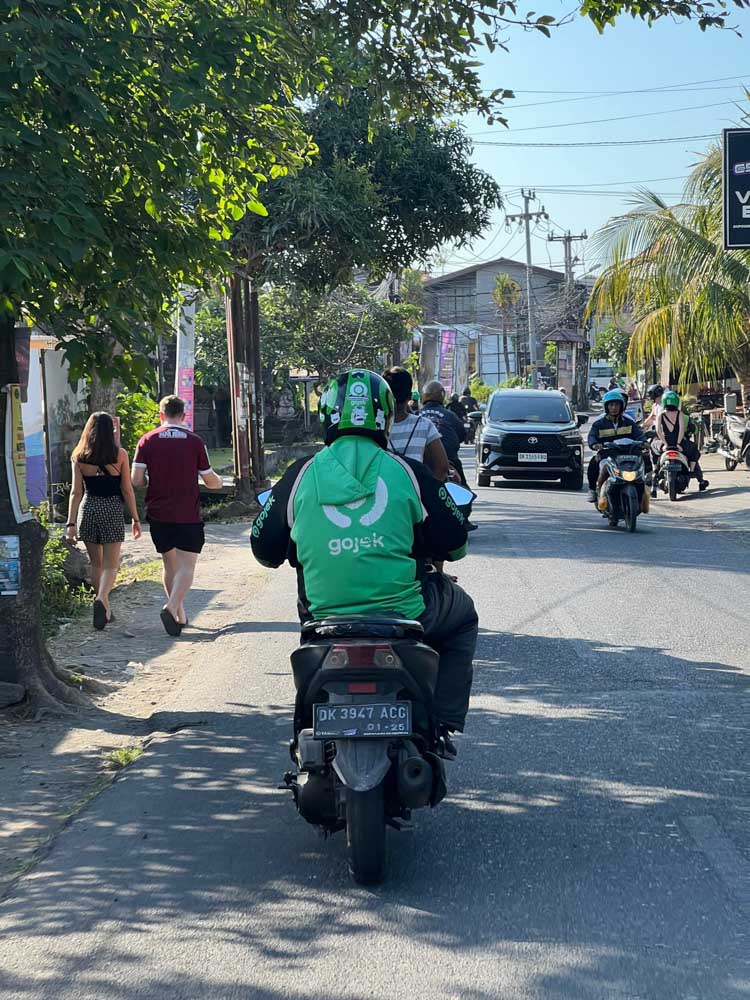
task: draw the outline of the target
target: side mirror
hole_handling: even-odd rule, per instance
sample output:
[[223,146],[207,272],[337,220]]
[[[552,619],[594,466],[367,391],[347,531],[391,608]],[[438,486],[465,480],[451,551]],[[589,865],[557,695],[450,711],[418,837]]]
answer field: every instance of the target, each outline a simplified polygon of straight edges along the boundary
[[266,489],[268,490],[261,491],[256,494],[256,499],[259,505],[263,507],[271,495],[272,491],[271,489]]
[[576,422],[578,427],[582,427],[586,423],[588,419],[588,415],[583,413],[576,413]]
[[473,411],[468,414],[468,419],[472,421],[481,421],[483,417],[483,413],[480,411]]
[[465,506],[469,504],[476,498],[476,494],[468,488],[455,483],[448,482],[443,485],[457,506]]

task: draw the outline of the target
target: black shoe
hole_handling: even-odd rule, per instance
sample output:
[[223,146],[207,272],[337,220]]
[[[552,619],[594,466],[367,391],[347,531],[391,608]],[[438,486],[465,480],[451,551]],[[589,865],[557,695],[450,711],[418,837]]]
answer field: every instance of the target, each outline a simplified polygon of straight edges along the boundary
[[589,489],[588,494],[588,502],[593,503],[597,502],[597,494],[596,490]]
[[437,754],[444,759],[453,760],[457,757],[457,748],[451,737],[452,733],[447,726],[441,725],[439,728],[439,735],[437,747]]
[[478,529],[478,525],[471,522],[467,522],[466,527],[467,532],[469,532],[474,531]]
[[706,490],[709,486],[709,481],[706,479],[704,479],[699,482],[699,491],[702,492]]

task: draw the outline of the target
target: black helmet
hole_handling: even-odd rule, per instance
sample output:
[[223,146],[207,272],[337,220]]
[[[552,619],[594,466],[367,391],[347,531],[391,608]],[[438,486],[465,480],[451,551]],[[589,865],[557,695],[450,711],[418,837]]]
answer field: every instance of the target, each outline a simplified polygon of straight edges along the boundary
[[653,384],[648,387],[646,392],[646,396],[650,401],[655,401],[661,397],[664,391],[663,387],[659,384]]

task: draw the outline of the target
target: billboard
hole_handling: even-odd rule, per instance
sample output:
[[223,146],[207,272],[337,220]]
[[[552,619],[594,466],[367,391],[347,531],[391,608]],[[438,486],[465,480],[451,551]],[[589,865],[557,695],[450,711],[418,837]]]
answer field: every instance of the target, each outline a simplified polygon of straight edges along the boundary
[[750,248],[750,129],[725,129],[723,148],[723,191],[724,243],[725,249]]

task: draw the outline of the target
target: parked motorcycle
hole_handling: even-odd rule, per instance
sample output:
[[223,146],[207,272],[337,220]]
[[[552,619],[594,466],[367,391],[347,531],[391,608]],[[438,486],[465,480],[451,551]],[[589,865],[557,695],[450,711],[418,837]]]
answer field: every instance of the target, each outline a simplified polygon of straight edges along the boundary
[[716,437],[718,444],[716,452],[724,457],[727,471],[734,471],[740,462],[744,462],[746,467],[750,469],[750,420],[737,414],[726,413],[722,421]]
[[[424,642],[421,623],[396,617],[351,615],[306,622],[302,627],[302,644],[290,655],[296,694],[292,740],[289,747],[294,769],[286,773],[282,787],[292,791],[297,809],[306,821],[321,828],[326,835],[346,830],[349,868],[355,882],[372,885],[384,880],[386,860],[386,828],[411,829],[411,810],[437,805],[447,793],[444,761],[456,756],[431,712],[439,668],[439,655]],[[463,506],[475,496],[470,490],[449,483],[447,487],[454,501]],[[262,504],[267,493],[257,497]]]
[[624,438],[614,444],[605,446],[602,450],[601,467],[606,470],[608,477],[600,488],[597,507],[602,516],[608,519],[609,527],[617,527],[620,520],[624,520],[629,532],[635,532],[638,514],[648,512],[649,500],[644,477],[643,443]]
[[602,393],[600,389],[595,382],[591,382],[589,387],[589,391],[588,395],[590,400],[594,402],[601,402],[602,397]]

